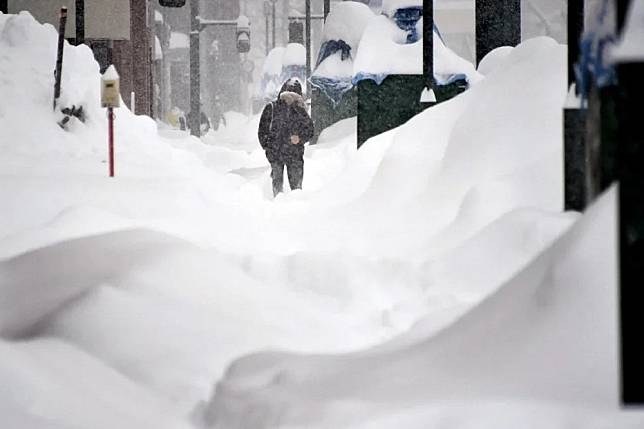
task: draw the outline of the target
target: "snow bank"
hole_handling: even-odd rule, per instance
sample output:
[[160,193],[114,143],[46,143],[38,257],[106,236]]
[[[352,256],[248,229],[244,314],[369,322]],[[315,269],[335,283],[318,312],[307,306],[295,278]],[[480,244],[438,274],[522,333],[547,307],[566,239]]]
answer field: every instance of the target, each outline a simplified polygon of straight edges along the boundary
[[506,59],[512,51],[513,47],[505,46],[507,47],[502,47],[496,48],[489,52],[479,63],[477,71],[481,74],[485,76],[497,70],[501,70]]
[[187,429],[191,427],[185,420],[178,418],[176,406],[170,401],[161,399],[94,357],[67,343],[54,339],[37,339],[19,342],[0,341],[0,410],[3,426],[14,429],[91,427],[96,429],[155,427],[171,429]]
[[[591,423],[589,416],[597,416],[600,422],[611,422],[611,427],[636,427],[644,422],[642,414],[631,415],[618,412],[617,299],[615,190],[590,209],[574,228],[498,291],[460,319],[436,335],[396,349],[335,356],[254,355],[236,362],[219,385],[211,410],[211,427],[274,427],[281,426],[331,427],[356,427],[359,421],[376,420],[363,427],[433,427],[449,419],[451,427],[516,427],[517,422],[540,422],[533,427],[564,427],[572,421],[576,425]],[[483,419],[471,419],[470,408]],[[504,419],[496,416],[504,409]]]

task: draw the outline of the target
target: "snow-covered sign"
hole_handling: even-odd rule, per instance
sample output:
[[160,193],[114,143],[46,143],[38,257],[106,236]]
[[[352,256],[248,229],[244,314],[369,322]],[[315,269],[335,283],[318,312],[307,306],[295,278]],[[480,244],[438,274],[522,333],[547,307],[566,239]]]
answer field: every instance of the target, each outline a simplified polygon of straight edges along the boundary
[[178,32],[172,32],[170,38],[169,49],[189,49],[189,38],[186,34]]
[[[90,39],[130,40],[130,0],[85,0],[85,37]],[[65,5],[68,9],[68,14],[65,37],[71,38],[75,37],[76,28],[75,23],[75,1],[65,0],[8,0],[8,7],[9,13],[17,13],[21,11],[29,11],[39,22],[51,24],[58,28],[60,8]]]

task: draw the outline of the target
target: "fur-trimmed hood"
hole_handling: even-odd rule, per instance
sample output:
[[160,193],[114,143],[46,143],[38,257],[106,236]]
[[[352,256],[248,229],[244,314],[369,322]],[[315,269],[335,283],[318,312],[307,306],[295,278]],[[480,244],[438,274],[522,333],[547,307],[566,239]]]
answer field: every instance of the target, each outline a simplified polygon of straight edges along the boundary
[[306,110],[306,105],[302,96],[294,92],[284,91],[279,96],[280,100],[284,102],[288,105],[293,105],[301,108]]

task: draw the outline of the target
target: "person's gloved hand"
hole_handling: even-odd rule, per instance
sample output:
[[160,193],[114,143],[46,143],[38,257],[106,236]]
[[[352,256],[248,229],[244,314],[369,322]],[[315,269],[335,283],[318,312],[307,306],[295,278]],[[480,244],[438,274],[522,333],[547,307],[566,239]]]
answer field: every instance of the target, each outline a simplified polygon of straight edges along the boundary
[[290,140],[291,144],[296,145],[300,143],[300,139],[298,135],[292,135],[290,138]]

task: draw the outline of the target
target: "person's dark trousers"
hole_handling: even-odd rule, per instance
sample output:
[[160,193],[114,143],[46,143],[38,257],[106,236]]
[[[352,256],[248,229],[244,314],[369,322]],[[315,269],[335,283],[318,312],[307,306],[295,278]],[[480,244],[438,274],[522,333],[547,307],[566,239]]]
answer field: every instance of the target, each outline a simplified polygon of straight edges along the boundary
[[288,178],[291,190],[302,189],[303,175],[304,169],[303,167],[304,163],[303,159],[297,159],[293,160],[289,160],[286,165],[287,169]]
[[279,193],[283,191],[283,184],[284,162],[280,160],[275,161],[271,162],[271,174],[273,190],[274,198]]
[[286,165],[289,183],[291,190],[302,188],[303,176],[303,166],[304,162],[303,159],[297,159],[293,160],[289,160],[286,164],[281,160],[275,161],[271,163],[271,173],[273,188],[273,192],[274,196],[283,191],[284,167]]

